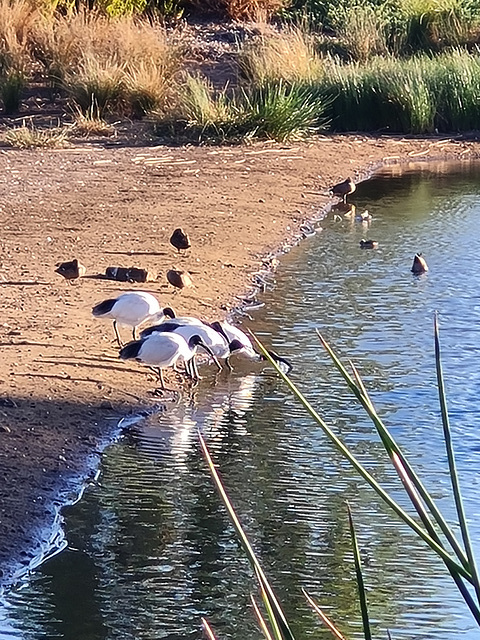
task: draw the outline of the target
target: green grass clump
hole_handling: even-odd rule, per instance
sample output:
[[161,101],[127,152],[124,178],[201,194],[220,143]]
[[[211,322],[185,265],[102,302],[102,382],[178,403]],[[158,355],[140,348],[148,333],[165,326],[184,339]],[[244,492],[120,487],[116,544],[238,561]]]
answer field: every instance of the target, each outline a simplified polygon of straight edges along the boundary
[[24,74],[20,71],[10,70],[4,77],[0,77],[0,95],[3,105],[3,111],[5,115],[11,115],[17,113],[20,107],[22,94],[26,83]]
[[303,137],[318,131],[327,122],[324,116],[325,102],[309,88],[299,84],[288,84],[280,81],[276,83],[269,83],[262,86],[247,90],[243,89],[240,95],[238,103],[238,127],[246,138],[266,138],[282,141]]
[[245,88],[241,87],[230,94],[226,90],[215,92],[209,82],[197,77],[187,77],[177,105],[172,113],[159,115],[157,121],[157,133],[163,132],[169,127],[177,132],[197,141],[246,141],[254,139],[272,139],[278,141],[284,141],[303,137],[316,131],[325,126],[325,104],[323,98],[306,86],[298,84],[288,84],[283,81]]

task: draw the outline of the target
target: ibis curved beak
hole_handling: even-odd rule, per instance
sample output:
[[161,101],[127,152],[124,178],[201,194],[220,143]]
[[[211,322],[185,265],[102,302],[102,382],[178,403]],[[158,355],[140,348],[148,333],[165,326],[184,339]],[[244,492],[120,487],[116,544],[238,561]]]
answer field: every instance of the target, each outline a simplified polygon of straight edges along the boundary
[[199,342],[198,346],[202,347],[205,351],[207,351],[212,358],[215,363],[220,371],[222,370],[222,367],[219,362],[217,358],[211,349],[202,341],[200,342]]

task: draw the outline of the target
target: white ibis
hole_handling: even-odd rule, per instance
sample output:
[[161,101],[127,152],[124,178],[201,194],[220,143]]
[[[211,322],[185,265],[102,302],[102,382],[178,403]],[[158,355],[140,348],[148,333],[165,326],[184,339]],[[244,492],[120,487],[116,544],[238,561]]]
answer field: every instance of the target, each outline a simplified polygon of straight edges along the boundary
[[162,313],[160,305],[157,299],[150,293],[140,291],[138,292],[129,292],[122,294],[116,298],[105,300],[94,306],[91,313],[96,317],[107,318],[113,319],[113,326],[118,343],[121,348],[122,344],[116,324],[124,325],[132,328],[133,339],[136,340],[136,328],[152,316],[156,318]]

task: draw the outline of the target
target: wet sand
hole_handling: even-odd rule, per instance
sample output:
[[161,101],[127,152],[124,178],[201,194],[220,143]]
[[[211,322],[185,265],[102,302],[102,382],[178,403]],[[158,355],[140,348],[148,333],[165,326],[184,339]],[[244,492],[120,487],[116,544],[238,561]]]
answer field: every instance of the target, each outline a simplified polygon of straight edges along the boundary
[[[177,147],[119,148],[88,145],[53,151],[0,150],[0,216],[1,222],[0,293],[1,297],[0,350],[0,585],[11,585],[41,550],[47,548],[57,509],[76,494],[83,479],[95,469],[102,447],[114,434],[119,417],[160,401],[148,393],[157,386],[153,377],[138,365],[119,361],[111,322],[94,319],[90,310],[95,303],[130,290],[146,290],[157,296],[162,306],[171,306],[180,314],[196,314],[210,321],[226,316],[253,290],[255,273],[271,266],[268,257],[300,235],[300,225],[321,213],[332,200],[326,190],[348,176],[361,181],[382,164],[445,158],[466,161],[480,157],[480,143],[474,141],[349,135],[322,137],[309,142],[289,145],[264,144],[236,147]],[[141,267],[159,275],[156,280],[142,284],[118,282],[99,278],[108,266]],[[71,284],[54,272],[56,262],[78,258],[87,268],[86,276]],[[176,292],[166,281],[166,271],[173,267],[190,271],[195,287]],[[193,247],[181,256],[168,242],[173,229],[180,226],[189,232]],[[181,387],[181,379],[172,372],[168,383]],[[126,341],[130,335],[125,328],[122,334]]]

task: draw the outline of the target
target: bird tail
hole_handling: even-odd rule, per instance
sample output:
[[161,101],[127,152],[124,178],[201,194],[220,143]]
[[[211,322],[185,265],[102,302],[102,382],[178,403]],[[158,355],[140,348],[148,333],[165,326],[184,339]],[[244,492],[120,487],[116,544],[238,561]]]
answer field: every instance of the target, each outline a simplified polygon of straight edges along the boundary
[[110,312],[116,302],[116,299],[108,299],[98,304],[93,307],[92,312],[93,316],[99,317],[104,315]]
[[120,349],[119,356],[120,358],[125,360],[137,358],[140,350],[143,344],[143,340],[139,340],[130,342],[122,348]]

